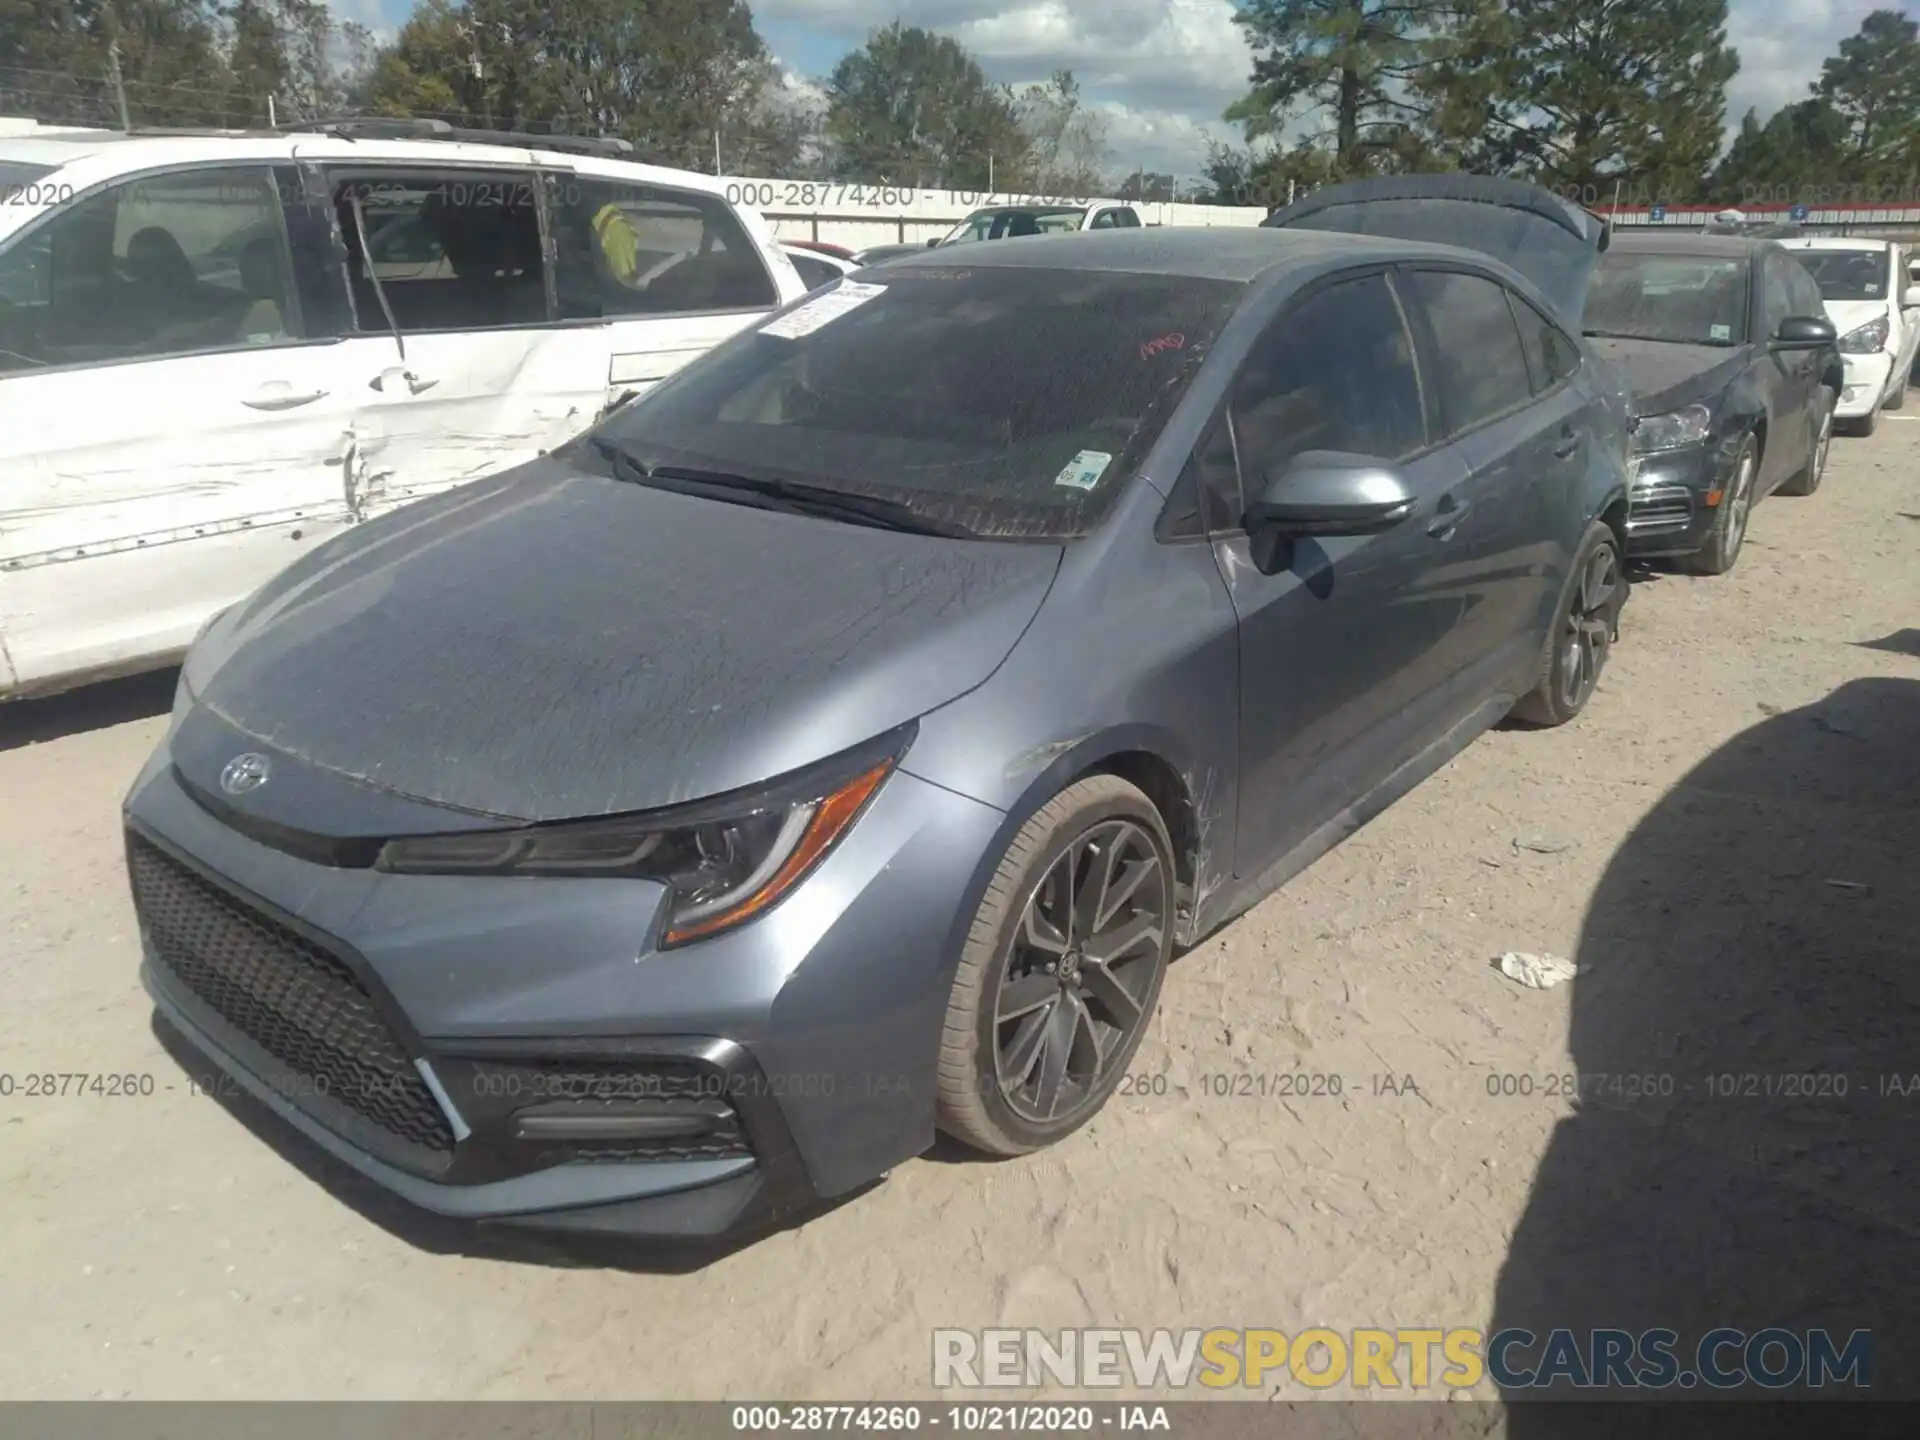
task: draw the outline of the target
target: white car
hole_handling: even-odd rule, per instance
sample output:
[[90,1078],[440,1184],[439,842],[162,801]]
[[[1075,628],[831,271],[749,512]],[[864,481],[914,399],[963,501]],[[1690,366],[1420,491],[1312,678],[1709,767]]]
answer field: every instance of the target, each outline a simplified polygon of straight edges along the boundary
[[1864,435],[1875,430],[1880,409],[1897,410],[1904,404],[1920,343],[1920,282],[1914,279],[1914,260],[1907,247],[1891,241],[1849,237],[1829,238],[1793,237],[1781,241],[1811,273],[1820,289],[1829,319],[1835,324],[1845,368],[1844,389],[1835,411],[1835,420]]
[[984,208],[970,214],[936,243],[942,246],[984,240],[1076,231],[1143,228],[1138,212],[1130,203],[1097,201],[1074,205],[1017,204]]
[[162,665],[179,655],[209,618],[344,527],[539,455],[807,288],[759,215],[730,205],[715,178],[622,161],[620,143],[451,130],[442,123],[344,122],[306,133],[150,134],[71,130],[0,134],[0,442],[0,701]]

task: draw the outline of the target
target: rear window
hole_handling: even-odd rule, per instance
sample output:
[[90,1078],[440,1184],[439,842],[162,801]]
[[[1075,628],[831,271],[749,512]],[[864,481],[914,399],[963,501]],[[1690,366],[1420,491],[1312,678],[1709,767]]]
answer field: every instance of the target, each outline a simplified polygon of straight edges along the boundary
[[1199,362],[1245,293],[1239,283],[1179,277],[997,266],[979,268],[906,266],[847,278],[715,350],[609,422],[602,434],[645,460],[777,478],[893,500],[981,535],[1066,539],[1090,529],[1161,429]]
[[[6,160],[0,160],[0,198],[10,203],[33,203],[20,200],[21,192],[52,175],[56,167],[48,165]],[[70,186],[67,198],[71,198]]]

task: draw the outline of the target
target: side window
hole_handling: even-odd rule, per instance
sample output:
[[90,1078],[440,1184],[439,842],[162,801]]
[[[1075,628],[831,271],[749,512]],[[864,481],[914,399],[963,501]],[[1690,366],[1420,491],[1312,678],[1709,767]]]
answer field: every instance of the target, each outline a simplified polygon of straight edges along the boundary
[[1109,209],[1097,213],[1094,217],[1089,228],[1094,229],[1106,229],[1117,228],[1120,224],[1118,210]]
[[629,184],[580,175],[553,175],[548,183],[555,228],[561,319],[684,314],[772,308],[777,302],[778,291],[761,257],[735,214],[720,197]]
[[334,205],[348,254],[348,272],[359,331],[383,332],[389,327],[379,298],[382,291],[402,332],[481,330],[541,322],[548,318],[537,202],[530,174],[507,171],[414,171],[382,170],[333,176]]
[[1230,404],[1235,445],[1246,489],[1253,490],[1280,471],[1293,456],[1308,450],[1336,450],[1395,460],[1426,444],[1423,406],[1412,344],[1397,302],[1384,275],[1376,275],[1331,284],[1281,315],[1254,345],[1235,381]]
[[1122,207],[1115,211],[1115,225],[1119,228],[1141,228],[1141,221],[1136,211],[1130,207]]
[[266,170],[219,169],[160,174],[131,180],[77,200],[13,242],[0,260],[0,374],[57,366],[161,357],[283,343],[301,335],[277,192]]
[[1507,296],[1515,322],[1518,326],[1535,394],[1541,394],[1554,388],[1573,374],[1579,363],[1579,351],[1560,328],[1517,294],[1507,291]]
[[1411,275],[1412,287],[1428,317],[1438,347],[1440,396],[1448,433],[1457,434],[1527,401],[1533,390],[1518,327],[1507,304],[1505,288],[1488,278],[1456,272],[1420,271]]
[[1790,261],[1782,252],[1768,251],[1762,257],[1763,285],[1764,339],[1774,335],[1782,321],[1796,312],[1788,266],[1797,263]]
[[1815,318],[1825,318],[1824,301],[1817,283],[1804,266],[1796,262],[1792,274],[1794,313]]

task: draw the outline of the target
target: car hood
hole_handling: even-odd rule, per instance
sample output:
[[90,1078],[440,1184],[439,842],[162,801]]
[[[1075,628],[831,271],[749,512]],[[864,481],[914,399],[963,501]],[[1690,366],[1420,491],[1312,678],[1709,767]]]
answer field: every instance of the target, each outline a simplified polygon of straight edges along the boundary
[[1628,386],[1636,415],[1660,414],[1719,393],[1746,361],[1746,347],[1715,346],[1590,336],[1587,341]]
[[[541,821],[645,810],[752,785],[846,749],[948,702],[988,678],[1032,619],[1058,571],[1060,547],[906,534],[657,491],[547,458],[365,524],[316,551],[214,625],[186,666],[197,709],[296,773],[324,770],[352,788],[509,820]],[[212,795],[230,753],[209,744],[174,758],[190,785]],[[248,796],[272,807],[271,784]]]
[[1578,333],[1593,268],[1611,238],[1607,221],[1540,186],[1506,178],[1456,174],[1380,177],[1323,187],[1267,217],[1265,226],[1298,227],[1396,238],[1476,250],[1502,261],[1534,283],[1568,328]]

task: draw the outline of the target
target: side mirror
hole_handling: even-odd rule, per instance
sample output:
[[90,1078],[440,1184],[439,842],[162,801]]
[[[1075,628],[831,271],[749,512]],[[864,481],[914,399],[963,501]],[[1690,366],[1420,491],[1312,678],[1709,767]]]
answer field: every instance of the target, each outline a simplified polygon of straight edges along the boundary
[[1920,283],[1913,283],[1905,291],[1902,298],[1902,308],[1920,308]]
[[1295,457],[1280,474],[1265,481],[1260,497],[1248,507],[1243,523],[1250,534],[1258,531],[1293,537],[1365,536],[1387,531],[1406,519],[1416,507],[1417,498],[1405,478],[1390,465],[1373,457],[1332,451],[1307,451]]
[[1789,316],[1783,320],[1771,344],[1774,350],[1806,350],[1823,348],[1837,343],[1837,333],[1832,323],[1825,319],[1806,316]]

